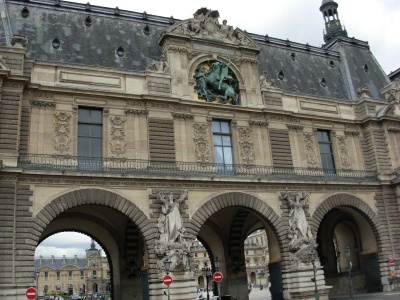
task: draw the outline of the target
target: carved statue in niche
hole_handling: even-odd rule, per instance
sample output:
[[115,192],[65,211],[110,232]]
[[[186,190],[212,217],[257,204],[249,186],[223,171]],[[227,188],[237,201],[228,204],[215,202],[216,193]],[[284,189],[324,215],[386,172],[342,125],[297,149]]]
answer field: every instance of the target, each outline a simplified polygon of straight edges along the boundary
[[288,235],[289,239],[289,248],[291,256],[291,261],[295,263],[304,262],[310,262],[311,259],[310,254],[310,250],[317,247],[311,228],[307,220],[304,209],[309,196],[310,196],[310,192],[292,193],[286,191],[281,193],[280,199],[287,202],[290,206],[289,223]]
[[158,219],[157,225],[159,233],[159,238],[155,243],[155,252],[159,259],[158,263],[158,267],[161,271],[164,267],[163,261],[168,258],[171,262],[171,271],[185,271],[191,268],[190,260],[189,256],[193,242],[193,240],[186,236],[186,232],[180,212],[180,205],[187,196],[188,191],[182,191],[178,197],[172,192],[166,193],[162,193],[157,189],[157,198],[161,203],[161,213]]
[[195,89],[199,99],[203,99],[207,102],[212,102],[218,99],[225,105],[230,100],[233,105],[237,105],[239,100],[238,89],[238,81],[235,77],[234,73],[229,68],[231,64],[229,55],[227,58],[228,63],[223,63],[219,61],[206,62],[198,66],[195,72],[194,77],[196,81]]

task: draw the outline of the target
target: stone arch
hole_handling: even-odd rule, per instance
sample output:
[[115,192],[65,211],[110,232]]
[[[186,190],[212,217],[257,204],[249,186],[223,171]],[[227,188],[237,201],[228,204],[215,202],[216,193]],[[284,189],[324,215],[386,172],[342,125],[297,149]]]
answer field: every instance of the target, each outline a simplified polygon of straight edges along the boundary
[[145,232],[151,229],[147,226],[148,222],[148,218],[141,209],[132,202],[114,192],[102,189],[92,188],[85,188],[68,192],[56,198],[48,204],[35,216],[36,228],[39,232],[43,232],[46,226],[59,214],[71,208],[82,205],[101,205],[113,208],[124,214],[136,224],[144,236],[146,236]]
[[193,234],[197,236],[203,223],[214,213],[224,208],[235,206],[242,206],[253,210],[268,220],[272,227],[281,248],[284,241],[284,238],[279,229],[283,226],[280,216],[274,212],[274,210],[266,203],[260,199],[252,195],[239,192],[228,192],[216,196],[204,203],[192,216],[192,225]]

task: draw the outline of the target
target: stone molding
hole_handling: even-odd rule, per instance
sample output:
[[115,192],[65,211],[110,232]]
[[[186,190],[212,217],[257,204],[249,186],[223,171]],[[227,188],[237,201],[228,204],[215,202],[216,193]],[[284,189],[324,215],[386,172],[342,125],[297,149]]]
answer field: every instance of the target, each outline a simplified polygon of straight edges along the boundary
[[208,132],[209,124],[203,123],[195,123],[197,124],[193,124],[194,134],[193,141],[194,139],[196,157],[198,162],[207,163],[210,161],[210,156]]
[[46,108],[46,107],[55,109],[56,105],[54,102],[38,100],[33,100],[30,102],[32,107]]
[[337,136],[338,152],[339,152],[340,164],[342,169],[348,169],[348,170],[352,169],[351,166],[351,162],[348,149],[346,136]]
[[301,125],[295,124],[286,124],[287,128],[291,131],[301,131],[305,128]]
[[254,147],[251,128],[247,127],[239,127],[238,129],[240,152],[242,161],[246,164],[250,165],[254,163],[255,157]]
[[64,155],[70,154],[71,136],[71,113],[67,112],[59,111],[54,114],[54,135],[53,142],[54,148],[57,154]]
[[130,114],[140,116],[140,115],[147,116],[148,116],[149,112],[148,110],[132,109],[125,109],[125,114],[128,115]]
[[126,151],[125,130],[125,125],[126,121],[125,117],[119,116],[110,116],[110,152],[112,158],[125,158]]
[[179,113],[173,112],[171,113],[173,118],[176,119],[189,120],[193,120],[194,118],[195,117],[191,114]]
[[312,133],[304,133],[303,135],[306,153],[306,155],[308,167],[313,168],[318,168],[318,162],[316,153],[316,149],[314,139],[314,134]]
[[250,126],[268,127],[268,123],[267,121],[255,120],[250,120],[249,123]]

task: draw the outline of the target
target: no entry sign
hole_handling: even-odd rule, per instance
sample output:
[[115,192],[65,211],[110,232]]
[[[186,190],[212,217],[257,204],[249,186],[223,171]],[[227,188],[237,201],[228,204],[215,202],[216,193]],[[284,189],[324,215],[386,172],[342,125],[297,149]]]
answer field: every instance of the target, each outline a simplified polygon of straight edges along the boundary
[[164,275],[163,282],[164,284],[168,286],[173,282],[171,281],[173,281],[171,276],[167,275],[165,277]]
[[26,297],[31,300],[35,299],[37,296],[37,290],[35,288],[31,287],[27,289],[26,293]]
[[215,272],[213,275],[213,280],[218,283],[219,282],[221,282],[223,278],[223,276],[221,272]]

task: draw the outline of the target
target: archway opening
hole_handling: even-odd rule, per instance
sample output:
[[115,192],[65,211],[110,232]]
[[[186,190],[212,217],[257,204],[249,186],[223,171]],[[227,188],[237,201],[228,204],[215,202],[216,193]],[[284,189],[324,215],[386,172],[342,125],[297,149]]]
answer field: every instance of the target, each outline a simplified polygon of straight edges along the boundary
[[326,284],[331,287],[330,295],[350,293],[349,274],[349,268],[352,276],[353,293],[382,291],[382,288],[378,258],[378,246],[374,230],[366,215],[360,211],[350,206],[337,206],[329,211],[322,220],[317,233],[318,252],[325,275]]
[[[270,290],[267,288],[261,291],[266,293],[265,297],[272,295],[272,299],[279,299],[282,295],[283,291],[281,267],[280,245],[278,241],[277,234],[270,220],[254,209],[243,206],[236,205],[223,208],[210,215],[200,228],[197,238],[202,241],[210,257],[210,263],[214,266],[213,262],[217,256],[221,261],[219,272],[223,272],[224,279],[218,286],[221,295],[230,295],[236,298],[245,299],[252,299],[253,295],[251,290],[252,284],[257,284],[260,292],[260,278],[263,288],[267,286],[268,274],[272,274],[268,269],[272,268],[273,277],[276,279],[275,284],[269,285]],[[251,241],[252,236],[256,242],[258,237],[258,243]]]
[[[62,297],[68,295],[76,295],[85,296],[93,294],[93,292],[99,292],[108,298],[111,292],[107,290],[107,286],[111,286],[110,267],[105,251],[89,236],[78,232],[68,231],[64,231],[52,235],[43,240],[36,249],[34,263],[36,278],[36,287],[40,296],[51,295],[58,295]],[[86,286],[92,286],[96,285],[95,289],[86,289]]]

